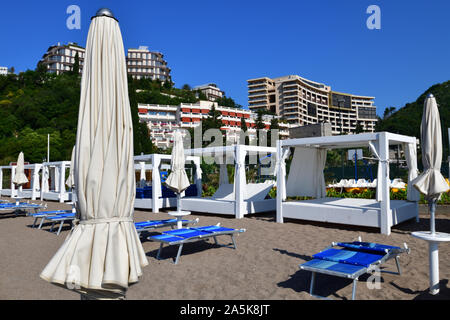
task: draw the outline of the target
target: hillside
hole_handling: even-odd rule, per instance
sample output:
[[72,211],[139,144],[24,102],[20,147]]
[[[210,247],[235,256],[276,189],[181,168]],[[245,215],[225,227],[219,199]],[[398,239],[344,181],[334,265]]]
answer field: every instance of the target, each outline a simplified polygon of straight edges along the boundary
[[[0,166],[16,160],[20,151],[24,151],[25,161],[32,163],[41,163],[47,155],[47,135],[50,134],[50,161],[70,160],[72,150],[76,137],[80,92],[80,84],[81,78],[77,72],[69,72],[59,75],[46,73],[45,69],[39,67],[35,70],[30,70],[17,74],[10,74],[6,76],[0,75]],[[201,93],[192,91],[189,85],[185,85],[181,88],[175,88],[172,82],[163,83],[147,79],[135,80],[128,78],[130,106],[133,120],[134,138],[134,154],[159,152],[151,142],[146,124],[139,123],[138,112],[138,103],[179,105],[181,103],[194,103],[201,99],[206,100],[205,96]],[[238,105],[234,103],[233,99],[224,97],[224,102],[231,106]]]
[[444,156],[443,160],[445,161],[448,154],[449,144],[447,127],[448,129],[450,126],[450,81],[444,83],[433,85],[422,94],[421,94],[415,102],[409,103],[384,119],[380,119],[376,129],[378,131],[387,131],[416,137],[420,139],[420,128],[422,117],[424,102],[425,98],[431,93],[435,96],[438,104],[440,115],[443,138]]

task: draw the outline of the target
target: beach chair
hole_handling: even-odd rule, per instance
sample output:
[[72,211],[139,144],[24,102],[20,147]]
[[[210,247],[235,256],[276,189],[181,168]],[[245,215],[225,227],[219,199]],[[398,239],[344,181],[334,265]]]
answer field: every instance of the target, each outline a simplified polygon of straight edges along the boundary
[[29,216],[31,216],[35,218],[31,228],[35,228],[37,223],[38,219],[41,219],[41,221],[38,227],[38,229],[41,229],[42,225],[45,220],[44,218],[50,216],[54,216],[60,214],[65,214],[72,213],[72,210],[55,210],[53,211],[42,211],[35,213],[29,214]]
[[56,235],[59,235],[64,224],[65,223],[69,223],[72,227],[72,223],[75,218],[75,213],[71,212],[70,213],[58,214],[51,216],[47,216],[42,218],[44,221],[47,220],[52,223],[51,227],[49,231],[52,232],[56,223],[59,223],[59,227],[57,231],[56,230]]
[[[175,217],[174,219],[154,220],[150,220],[139,222],[135,222],[136,231],[140,237],[141,233],[147,231],[153,230],[159,228],[168,227],[172,227],[172,230],[177,224],[177,220]],[[185,226],[189,224],[194,224],[198,223],[199,219],[198,218],[194,220],[182,220],[182,225]]]
[[[231,237],[233,248],[236,249],[236,244],[234,236],[237,233],[245,232],[245,229],[237,229],[221,227],[219,223],[218,225],[205,226],[201,227],[193,227],[171,230],[160,233],[159,235],[149,236],[148,240],[160,242],[160,247],[156,257],[159,261],[162,249],[164,244],[171,245],[178,245],[178,251],[174,263],[177,264],[179,260],[183,246],[186,243],[201,241],[206,241],[209,239],[213,238],[216,245],[218,245],[217,237],[220,236],[227,235]],[[231,245],[219,245],[229,247]]]
[[[406,245],[404,249],[399,247],[367,242],[356,241],[354,242],[334,243],[324,250],[314,255],[312,260],[299,265],[300,270],[312,271],[310,289],[310,295],[320,298],[326,298],[313,294],[316,273],[327,274],[333,276],[345,278],[353,280],[352,297],[354,301],[356,294],[356,287],[358,279],[361,275],[375,271],[384,272],[388,272],[401,275],[401,271],[398,258],[400,254],[406,252],[409,254],[409,250]],[[394,258],[395,259],[398,272],[385,271],[380,269],[381,265],[387,261]]]
[[26,202],[1,202],[0,205],[0,211],[13,211],[13,213],[17,215],[20,213],[25,213],[29,215],[31,210],[32,210],[36,213],[39,209],[46,208],[39,204],[35,204]]

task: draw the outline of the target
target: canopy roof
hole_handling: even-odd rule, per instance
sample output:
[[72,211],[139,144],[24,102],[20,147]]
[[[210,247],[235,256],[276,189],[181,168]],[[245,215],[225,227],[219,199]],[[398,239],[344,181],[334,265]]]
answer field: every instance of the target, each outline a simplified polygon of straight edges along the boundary
[[336,149],[362,147],[368,147],[370,142],[374,142],[379,140],[382,133],[386,134],[386,137],[390,145],[397,145],[405,143],[416,143],[416,137],[407,136],[388,132],[377,132],[375,133],[366,133],[349,135],[329,136],[305,138],[301,138],[284,140],[280,140],[280,145],[282,148],[291,147],[306,147],[317,148]]
[[270,153],[276,153],[277,149],[274,147],[268,147],[248,145],[231,145],[227,146],[219,146],[202,148],[186,149],[185,152],[186,155],[195,155],[199,156],[204,154],[212,156],[225,154],[229,152],[235,152],[238,147],[239,147],[241,151],[246,152],[247,154]]

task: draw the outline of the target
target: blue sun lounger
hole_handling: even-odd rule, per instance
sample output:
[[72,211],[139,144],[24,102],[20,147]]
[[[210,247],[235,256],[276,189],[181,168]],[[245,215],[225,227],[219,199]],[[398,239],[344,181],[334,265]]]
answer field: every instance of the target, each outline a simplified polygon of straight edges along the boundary
[[30,211],[33,210],[37,213],[37,210],[43,208],[43,206],[39,204],[35,204],[31,203],[23,202],[18,203],[14,202],[1,202],[0,205],[0,211],[13,211],[16,215],[23,212],[29,214]]
[[[219,245],[217,239],[218,236],[227,235],[231,236],[234,249],[236,249],[236,245],[234,235],[237,233],[245,232],[245,229],[237,229],[221,227],[220,225],[210,225],[212,226],[193,227],[178,229],[162,232],[161,234],[148,237],[148,240],[160,242],[160,247],[157,254],[157,259],[160,259],[160,254],[164,244],[171,245],[177,245],[179,246],[176,258],[173,263],[177,264],[179,260],[183,246],[186,243],[200,241],[205,241],[213,237],[216,245]],[[222,245],[227,247],[230,245]]]
[[53,232],[54,225],[59,222],[59,227],[55,235],[59,235],[61,231],[62,227],[64,223],[68,223],[72,226],[72,223],[75,218],[75,213],[71,212],[69,213],[58,214],[51,216],[47,216],[42,218],[44,221],[47,220],[52,223],[51,227],[49,231]]
[[28,215],[35,218],[31,228],[35,228],[38,219],[41,219],[41,221],[38,227],[38,229],[41,229],[42,225],[45,220],[46,217],[53,216],[60,214],[67,214],[72,213],[72,212],[71,208],[70,210],[62,210],[46,211],[42,211]]
[[352,297],[354,301],[356,292],[356,285],[359,277],[364,274],[371,273],[377,269],[381,272],[379,269],[382,264],[391,259],[395,258],[398,272],[390,272],[401,275],[401,272],[398,258],[401,253],[410,252],[405,243],[405,249],[398,247],[374,243],[357,241],[346,243],[334,243],[323,251],[313,255],[313,259],[305,263],[299,265],[300,269],[312,272],[310,288],[310,294],[315,297],[324,298],[313,294],[316,273],[321,273],[353,280]]
[[[172,227],[172,228],[177,225],[177,219],[173,218],[175,219],[154,220],[150,220],[139,222],[135,222],[136,231],[137,231],[139,236],[140,236],[142,232],[147,231],[153,230],[159,228],[168,227]],[[198,223],[199,219],[198,218],[194,220],[182,220],[182,225],[185,226],[189,224],[194,224]]]

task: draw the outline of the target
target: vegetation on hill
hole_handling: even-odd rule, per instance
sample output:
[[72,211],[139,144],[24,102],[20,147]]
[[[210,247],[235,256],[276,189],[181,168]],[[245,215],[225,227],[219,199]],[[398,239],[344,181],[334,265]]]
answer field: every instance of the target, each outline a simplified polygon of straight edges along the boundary
[[449,143],[448,142],[448,129],[450,126],[450,81],[434,85],[421,94],[415,102],[409,103],[396,111],[394,107],[386,108],[382,119],[381,117],[377,124],[376,131],[387,131],[416,137],[420,139],[420,128],[422,117],[425,98],[431,93],[435,97],[438,104],[440,116],[443,139],[444,155],[443,161],[445,161],[448,154]]

